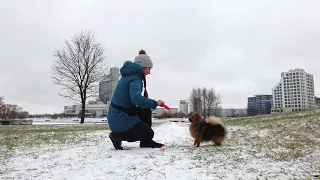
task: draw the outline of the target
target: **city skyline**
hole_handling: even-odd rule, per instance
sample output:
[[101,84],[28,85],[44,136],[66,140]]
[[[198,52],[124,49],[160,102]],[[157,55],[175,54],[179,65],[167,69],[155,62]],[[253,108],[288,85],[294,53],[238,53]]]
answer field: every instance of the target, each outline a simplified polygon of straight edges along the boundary
[[319,104],[318,98],[315,94],[314,82],[314,78],[313,74],[306,72],[304,69],[298,68],[287,70],[283,72],[282,71],[280,80],[272,89],[271,95],[269,94],[258,94],[252,97],[248,97],[248,101],[247,106],[248,110],[248,114],[252,115],[263,114],[276,113],[287,112],[300,111],[312,109],[316,108]]
[[[121,70],[117,67],[111,67],[109,73],[109,75],[104,79],[99,82],[99,91],[103,90],[104,91],[106,89],[101,89],[101,85],[112,85],[111,88],[113,90],[108,90],[106,91],[108,98],[110,97],[112,98],[113,93],[117,84],[117,83],[121,76],[119,70]],[[64,105],[64,108],[59,112],[55,112],[58,113],[65,113],[67,108],[67,112],[70,107],[74,112],[74,110],[79,108],[80,103],[78,104],[74,104],[70,103],[72,104]],[[176,109],[180,112],[181,110],[181,102],[183,102],[187,104],[187,109],[189,113],[190,111],[190,105],[188,99],[182,99],[184,100],[179,100],[179,102],[178,106],[171,106],[171,108]],[[254,96],[263,96],[271,94],[272,98],[271,104],[273,105],[274,104],[274,100],[273,96],[274,88],[271,88],[271,93],[265,93],[267,94],[259,93],[258,93]],[[226,108],[222,107],[222,109],[242,109],[249,108],[249,98],[248,100],[245,107],[239,107],[233,108],[235,107],[230,107]],[[309,75],[313,76],[312,74],[308,73],[305,72],[304,69],[298,68],[294,68],[296,69],[290,69],[289,72],[296,71],[296,70],[304,72]],[[98,101],[102,101],[98,98],[96,99],[92,101],[87,101],[86,105],[92,104],[93,101],[95,101],[99,103]],[[99,105],[98,109],[100,109],[105,106],[107,109],[110,102],[109,101],[106,105],[102,104],[101,107]],[[286,72],[282,72],[279,74],[283,75],[283,73],[288,73]],[[101,83],[104,81],[108,81],[108,83]],[[161,107],[156,107],[159,109],[164,109]],[[284,80],[283,79],[282,76],[280,82]],[[93,109],[97,107],[89,107]],[[106,112],[109,110],[105,110],[102,112]],[[99,97],[100,94],[98,93],[97,97]],[[314,93],[314,97],[318,97],[315,95]],[[277,87],[278,83],[275,87]],[[251,98],[253,97],[248,97]],[[315,107],[315,102],[314,105]],[[42,113],[37,113],[40,114]]]
[[[301,99],[305,102],[312,101],[310,105],[310,109],[316,107],[315,101],[316,97],[314,93],[314,84],[313,75],[304,71],[304,69],[294,68],[296,69],[291,69],[287,72],[282,72],[280,80],[274,88],[272,88],[271,94],[257,94],[248,98],[247,107],[248,111],[248,115],[266,114],[270,114],[272,112],[279,112],[294,111],[291,109],[286,111],[287,105],[282,104],[295,104],[295,109],[300,111],[302,107],[304,107],[303,103],[298,98],[299,94],[291,97],[291,99],[287,100],[286,94],[286,89],[290,89],[293,85],[297,86],[292,89],[292,93],[296,94],[296,91],[301,91],[302,94],[307,94],[307,100]],[[119,67],[112,67],[106,79],[99,82],[99,97],[106,98],[102,95],[106,93],[108,94],[108,102],[105,103],[108,107],[110,103],[111,97],[114,92],[115,88],[120,77],[119,74]],[[188,100],[179,100],[179,108],[171,107],[172,109],[176,109],[180,112],[187,114],[189,113],[189,104]],[[95,107],[99,109],[99,116],[102,113],[101,108],[106,106],[100,103],[101,107]],[[65,113],[66,111],[66,107],[72,109],[72,111],[75,111],[74,104],[73,106],[65,107]],[[282,97],[286,98],[282,102]],[[103,112],[107,112],[109,110],[104,110]],[[157,108],[158,110],[164,108]],[[153,112],[157,115],[159,113]],[[300,86],[298,85],[300,80]],[[230,108],[233,109],[238,109],[236,108]]]

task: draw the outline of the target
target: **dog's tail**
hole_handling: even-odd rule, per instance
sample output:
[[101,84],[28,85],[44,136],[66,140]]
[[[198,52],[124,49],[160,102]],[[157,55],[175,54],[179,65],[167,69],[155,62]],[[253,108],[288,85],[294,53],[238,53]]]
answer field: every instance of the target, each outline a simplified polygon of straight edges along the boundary
[[208,123],[210,123],[212,125],[222,124],[220,119],[214,116],[210,116],[208,119]]

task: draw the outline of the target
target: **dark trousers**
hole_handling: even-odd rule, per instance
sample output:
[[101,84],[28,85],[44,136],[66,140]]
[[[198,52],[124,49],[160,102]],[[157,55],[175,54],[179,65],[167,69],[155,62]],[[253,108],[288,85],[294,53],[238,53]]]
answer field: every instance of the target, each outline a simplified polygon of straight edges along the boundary
[[150,142],[152,140],[154,136],[154,132],[151,128],[152,124],[152,113],[151,109],[143,108],[139,108],[138,115],[141,121],[130,129],[124,132],[119,133],[119,134],[122,139],[122,140],[130,142],[140,141],[142,145],[143,144],[146,144]]
[[140,141],[142,145],[143,144],[146,144],[150,142],[153,138],[154,137],[154,133],[152,129],[145,123],[141,121],[139,123],[134,126],[130,129],[124,132],[119,133],[119,134],[122,139],[122,140],[130,142]]
[[139,108],[138,111],[138,115],[141,121],[146,123],[151,129],[152,125],[152,110],[148,108]]

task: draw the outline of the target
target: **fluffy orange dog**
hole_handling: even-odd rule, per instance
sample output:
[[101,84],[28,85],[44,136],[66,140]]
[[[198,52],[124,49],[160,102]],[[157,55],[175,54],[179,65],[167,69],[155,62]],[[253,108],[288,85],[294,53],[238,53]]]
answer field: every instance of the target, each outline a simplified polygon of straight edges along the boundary
[[195,139],[194,142],[194,146],[195,146],[199,147],[201,142],[212,141],[217,145],[221,145],[222,141],[223,142],[226,135],[226,130],[225,128],[218,119],[212,116],[208,118],[208,122],[207,122],[203,119],[199,113],[194,113],[191,118],[188,119],[192,122],[191,123],[189,127],[190,135]]

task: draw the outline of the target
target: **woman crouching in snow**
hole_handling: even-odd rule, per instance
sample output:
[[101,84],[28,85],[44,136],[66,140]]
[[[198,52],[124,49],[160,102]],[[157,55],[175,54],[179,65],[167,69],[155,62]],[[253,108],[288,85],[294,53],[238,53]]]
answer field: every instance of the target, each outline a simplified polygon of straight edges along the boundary
[[[163,145],[152,140],[154,136],[154,132],[151,128],[151,109],[155,109],[157,106],[161,106],[165,103],[161,100],[156,101],[152,99],[148,98],[148,94],[146,90],[146,75],[150,74],[150,70],[154,66],[150,58],[144,50],[140,50],[139,55],[135,57],[134,62],[126,61],[122,67],[120,68],[121,78],[118,83],[112,98],[107,117],[110,129],[112,131],[109,136],[116,150],[123,149],[121,145],[123,141],[133,142],[140,141],[140,147],[159,148],[163,146]],[[142,91],[142,87],[144,87],[144,96],[141,95]],[[141,85],[143,80],[143,86]]]

